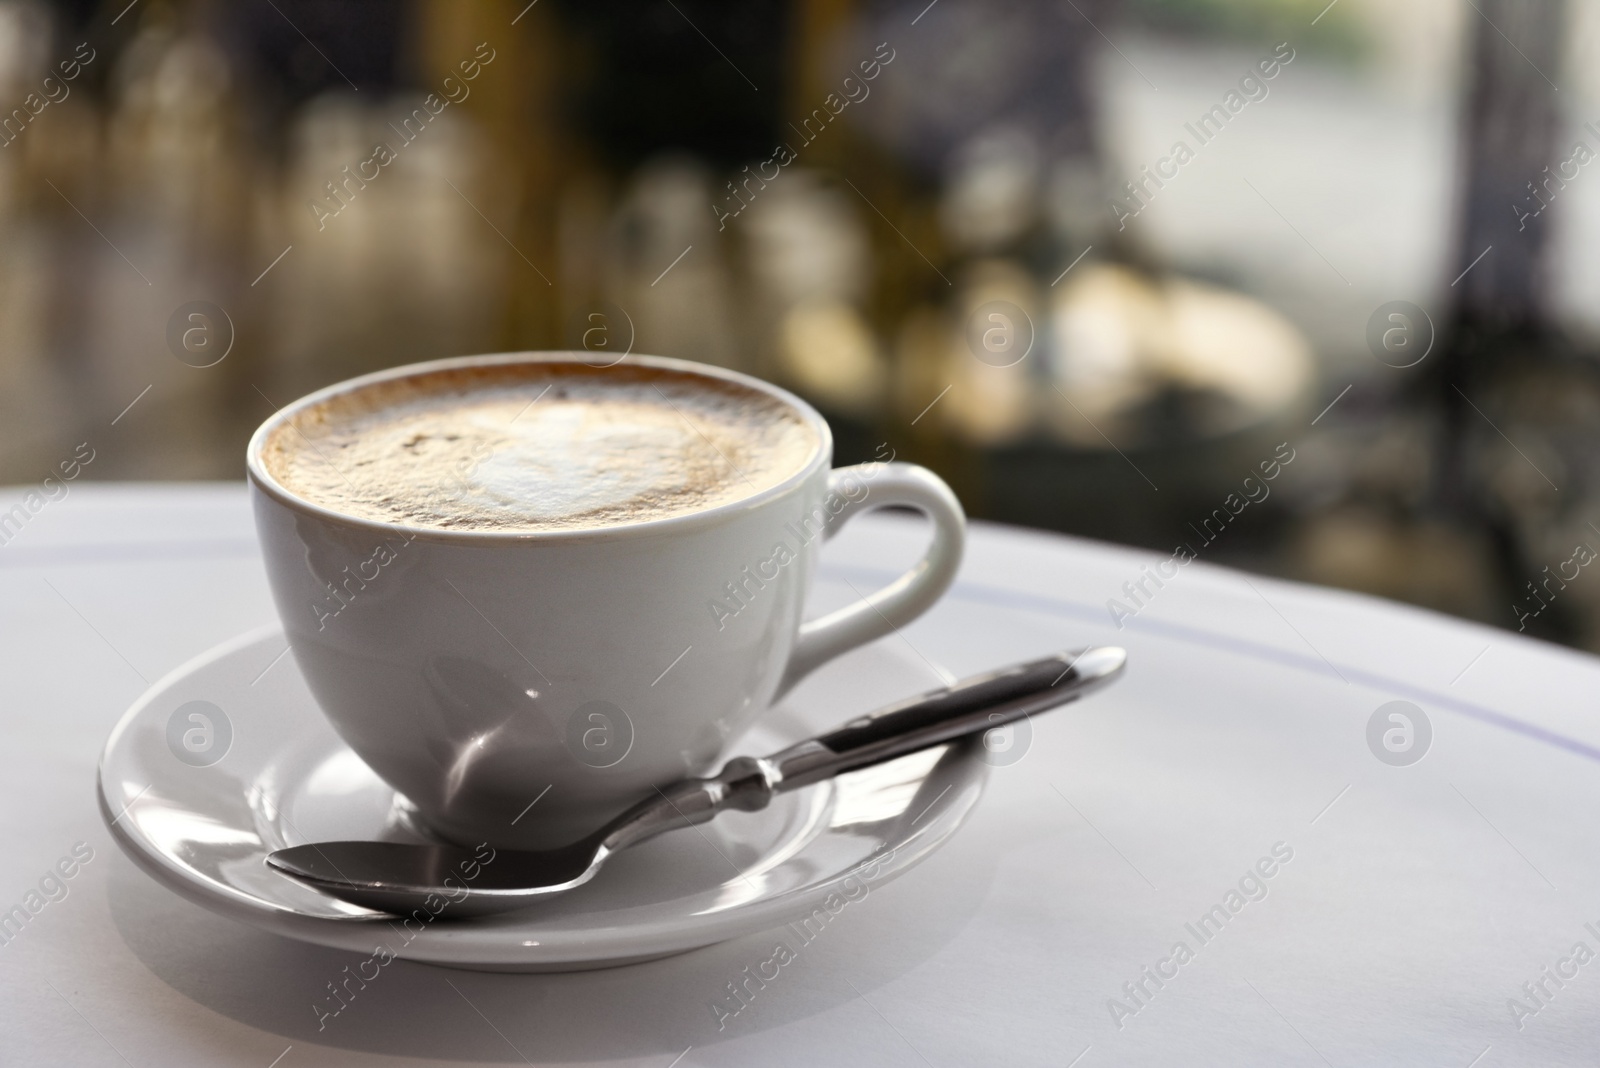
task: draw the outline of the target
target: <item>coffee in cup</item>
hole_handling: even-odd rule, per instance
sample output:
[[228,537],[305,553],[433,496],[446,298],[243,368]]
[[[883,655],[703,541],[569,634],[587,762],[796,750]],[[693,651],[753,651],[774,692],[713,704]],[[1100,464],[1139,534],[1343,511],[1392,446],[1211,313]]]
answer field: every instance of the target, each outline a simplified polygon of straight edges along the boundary
[[339,512],[376,522],[443,530],[477,530],[510,533],[589,530],[666,518],[732,503],[774,486],[802,469],[822,445],[821,437],[800,413],[777,397],[733,382],[638,365],[596,369],[581,363],[550,363],[538,365],[472,367],[409,377],[330,397],[275,427],[264,443],[262,461],[275,480],[289,492]]

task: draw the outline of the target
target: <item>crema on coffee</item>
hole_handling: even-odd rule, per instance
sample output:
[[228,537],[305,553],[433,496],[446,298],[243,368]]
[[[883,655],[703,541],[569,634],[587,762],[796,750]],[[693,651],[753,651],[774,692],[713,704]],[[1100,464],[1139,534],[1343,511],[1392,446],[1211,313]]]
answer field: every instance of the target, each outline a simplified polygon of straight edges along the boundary
[[299,410],[268,434],[261,456],[265,468],[285,490],[308,501],[354,517],[415,527],[512,533],[601,528],[678,516],[741,500],[779,484],[808,465],[821,447],[821,435],[799,411],[770,394],[721,379],[658,368],[626,365],[596,370],[581,363],[540,361],[434,371],[370,384]]

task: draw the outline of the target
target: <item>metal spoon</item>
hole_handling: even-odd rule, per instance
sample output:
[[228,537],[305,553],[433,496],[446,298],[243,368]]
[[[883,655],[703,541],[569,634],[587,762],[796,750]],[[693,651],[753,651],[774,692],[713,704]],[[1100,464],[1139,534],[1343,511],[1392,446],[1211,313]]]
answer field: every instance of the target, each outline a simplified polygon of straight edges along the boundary
[[609,856],[662,832],[708,821],[723,810],[761,810],[778,794],[1005,724],[1068,702],[1112,681],[1123,671],[1127,653],[1118,647],[1098,647],[1076,654],[1067,652],[974,677],[882,709],[765,758],[735,757],[715,777],[686,780],[661,790],[578,842],[555,850],[529,851],[365,841],[322,842],[278,850],[266,857],[269,865],[334,897],[382,912],[402,914],[445,900],[450,909],[431,908],[429,913],[463,917],[516,910],[589,881]]

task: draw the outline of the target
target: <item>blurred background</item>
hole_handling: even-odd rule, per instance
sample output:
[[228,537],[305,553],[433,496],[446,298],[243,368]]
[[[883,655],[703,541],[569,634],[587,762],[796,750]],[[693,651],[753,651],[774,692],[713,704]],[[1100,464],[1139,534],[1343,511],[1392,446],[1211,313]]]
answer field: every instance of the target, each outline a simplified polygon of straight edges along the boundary
[[1600,577],[1586,574],[1600,544],[1600,166],[1600,6],[1548,0],[815,0],[611,0],[0,0],[0,483],[34,486],[87,445],[84,479],[239,479],[248,434],[280,404],[339,378],[433,357],[509,349],[586,348],[605,361],[631,351],[678,356],[744,370],[797,390],[830,417],[841,463],[894,456],[932,466],[954,486],[973,516],[1100,538],[1373,593],[1600,650]]

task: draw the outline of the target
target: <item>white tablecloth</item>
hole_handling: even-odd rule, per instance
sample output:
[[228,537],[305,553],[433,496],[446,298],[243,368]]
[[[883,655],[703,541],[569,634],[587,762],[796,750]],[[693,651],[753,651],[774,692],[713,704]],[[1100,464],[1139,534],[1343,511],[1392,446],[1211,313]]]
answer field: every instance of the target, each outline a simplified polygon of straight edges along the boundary
[[[65,860],[65,892],[0,948],[0,1064],[353,1066],[410,1063],[698,1065],[1439,1064],[1591,1064],[1600,1053],[1600,964],[1571,963],[1574,942],[1600,949],[1600,847],[1590,804],[1600,800],[1600,717],[1593,713],[1600,661],[1407,607],[1190,564],[1120,630],[1104,604],[1162,555],[977,524],[957,587],[933,612],[888,641],[960,675],[1069,646],[1116,641],[1131,651],[1128,677],[1092,702],[1038,720],[1023,760],[994,770],[979,810],[954,841],[921,867],[852,906],[721,1031],[712,1007],[743,967],[768,958],[773,936],[760,934],[653,964],[571,975],[497,976],[398,963],[322,1032],[313,1007],[351,956],[274,937],[216,917],[160,888],[118,852],[96,811],[93,770],[108,730],[147,684],[205,648],[273,617],[242,486],[76,486],[0,545],[0,726],[5,774],[0,775],[0,910],[11,908]],[[923,535],[914,520],[868,516],[828,545],[814,603],[832,607],[915,558]],[[1432,719],[1434,753],[1409,769],[1380,764],[1364,741],[1371,712],[1394,698],[1417,702]],[[1280,841],[1294,854],[1223,932],[1204,942],[1185,933]],[[1165,964],[1176,941],[1190,941],[1193,960]],[[1146,965],[1176,976],[1153,984]],[[1577,974],[1551,983],[1544,967]]]

